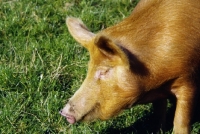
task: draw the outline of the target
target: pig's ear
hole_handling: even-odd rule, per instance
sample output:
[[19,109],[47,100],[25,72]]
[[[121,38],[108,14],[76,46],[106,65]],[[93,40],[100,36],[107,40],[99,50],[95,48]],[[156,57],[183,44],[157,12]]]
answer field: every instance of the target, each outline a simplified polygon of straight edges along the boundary
[[98,47],[102,54],[103,54],[111,60],[115,61],[119,61],[128,65],[129,65],[128,57],[127,56],[125,52],[124,50],[123,52],[123,48],[122,48],[116,44],[110,39],[104,36],[100,35],[101,36],[97,36],[95,39],[95,45]]
[[91,40],[92,40],[95,35],[96,34],[94,34],[88,30],[88,29],[81,20],[76,18],[70,17],[69,16],[66,20],[66,22],[68,29],[70,33],[74,38],[75,40],[85,47],[88,48],[88,46],[87,46]]

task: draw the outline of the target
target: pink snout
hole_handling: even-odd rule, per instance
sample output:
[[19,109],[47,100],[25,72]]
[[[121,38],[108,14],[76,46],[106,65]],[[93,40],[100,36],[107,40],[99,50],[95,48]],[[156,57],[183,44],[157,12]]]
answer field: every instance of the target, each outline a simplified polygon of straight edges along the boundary
[[71,114],[70,113],[69,115],[70,111],[74,111],[72,107],[68,104],[59,112],[59,113],[67,119],[67,120],[70,124],[74,124],[76,122],[76,118]]

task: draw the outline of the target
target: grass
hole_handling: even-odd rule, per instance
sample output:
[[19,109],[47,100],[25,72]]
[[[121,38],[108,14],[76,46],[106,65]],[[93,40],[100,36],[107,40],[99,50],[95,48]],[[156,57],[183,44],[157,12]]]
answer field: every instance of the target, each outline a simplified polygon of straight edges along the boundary
[[[130,14],[137,1],[124,0],[112,0],[108,1],[102,0],[61,0],[57,1],[51,0],[1,0],[0,3],[0,87],[0,134],[77,134],[112,133],[146,133],[150,132],[150,126],[147,124],[152,124],[148,119],[152,112],[151,108],[151,104],[137,106],[120,114],[119,116],[107,121],[96,121],[88,124],[82,123],[78,123],[74,125],[69,125],[66,121],[58,112],[81,84],[85,77],[87,70],[87,62],[89,58],[88,52],[74,41],[68,32],[65,23],[66,16],[72,16],[81,18],[92,31],[96,32],[107,27],[115,24]],[[193,133],[199,133],[200,129],[200,123],[196,122],[193,126]],[[170,127],[169,132],[172,132]]]

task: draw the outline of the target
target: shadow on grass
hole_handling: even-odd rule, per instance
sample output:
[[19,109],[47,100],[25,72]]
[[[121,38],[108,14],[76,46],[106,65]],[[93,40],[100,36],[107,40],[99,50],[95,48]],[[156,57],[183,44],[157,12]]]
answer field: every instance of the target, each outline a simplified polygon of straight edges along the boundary
[[[135,122],[130,126],[125,128],[116,128],[114,125],[114,124],[108,128],[103,132],[101,133],[108,134],[152,134],[156,133],[156,119],[153,117],[155,117],[153,113],[150,113],[144,116],[140,119]],[[176,100],[172,99],[172,105],[169,109],[168,107],[166,118],[166,123],[165,128],[166,132],[171,133],[172,133],[173,123],[174,116],[175,110],[175,101]],[[200,108],[198,108],[197,112],[195,112],[195,117],[193,121],[193,125],[194,124],[198,122],[199,123],[200,121],[200,115],[196,113],[199,113],[200,112]]]

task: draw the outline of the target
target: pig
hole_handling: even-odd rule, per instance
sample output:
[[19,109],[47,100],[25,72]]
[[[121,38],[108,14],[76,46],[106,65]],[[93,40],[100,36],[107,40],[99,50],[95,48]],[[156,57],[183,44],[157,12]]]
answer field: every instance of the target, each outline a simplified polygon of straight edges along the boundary
[[170,96],[176,97],[176,107],[173,125],[173,133],[178,134],[189,134],[191,130],[191,122],[200,89],[200,0],[140,0],[129,17],[115,25],[107,28],[95,34],[90,31],[83,23],[80,19],[69,17],[65,20],[69,31],[76,41],[86,48],[89,52],[90,58],[88,65],[88,73],[83,83],[60,112],[66,118],[69,123],[73,124],[79,121],[91,121],[95,119],[105,120],[117,115],[123,110],[129,108],[138,104],[153,103],[153,107],[158,117],[158,123],[160,128],[164,125],[167,101]]

